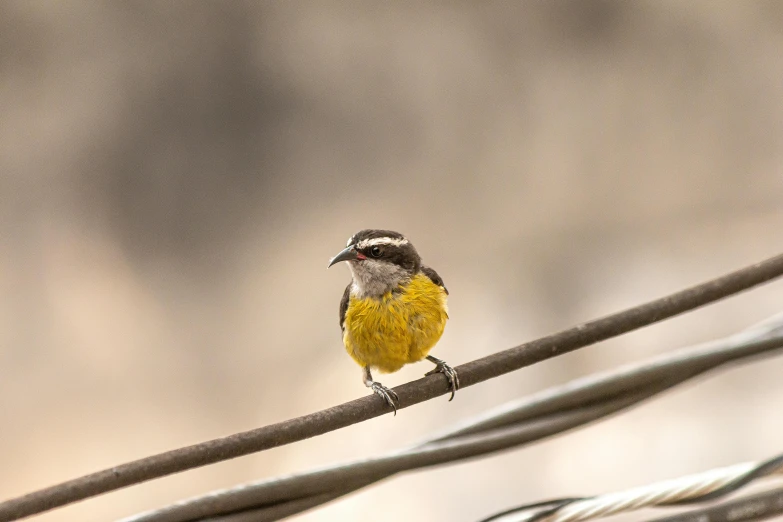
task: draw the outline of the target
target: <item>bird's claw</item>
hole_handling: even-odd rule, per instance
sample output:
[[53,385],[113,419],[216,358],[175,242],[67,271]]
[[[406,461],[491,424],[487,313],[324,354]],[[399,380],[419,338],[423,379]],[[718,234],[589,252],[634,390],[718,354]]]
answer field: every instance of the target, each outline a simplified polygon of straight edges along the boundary
[[397,409],[399,401],[397,394],[392,390],[377,382],[373,382],[370,386],[374,393],[384,399],[384,400],[394,411],[394,415],[396,416]]
[[453,400],[456,392],[460,387],[459,378],[458,374],[455,369],[443,361],[438,360],[434,369],[426,373],[425,377],[437,373],[443,373],[448,380],[451,391],[451,395],[449,401]]

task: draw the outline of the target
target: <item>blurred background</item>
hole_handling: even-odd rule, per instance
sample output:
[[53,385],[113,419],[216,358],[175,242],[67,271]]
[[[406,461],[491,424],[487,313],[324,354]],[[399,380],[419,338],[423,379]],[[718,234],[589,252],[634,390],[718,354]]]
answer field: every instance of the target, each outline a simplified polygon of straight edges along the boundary
[[[0,497],[5,499],[126,461],[316,411],[366,394],[359,368],[344,354],[338,324],[338,303],[349,276],[345,265],[326,271],[327,260],[360,228],[388,228],[404,232],[449,285],[451,322],[434,354],[456,365],[717,276],[780,252],[783,221],[783,4],[774,1],[500,2],[69,2],[7,0],[0,6]],[[783,360],[769,359],[702,379],[609,421],[526,448],[472,462],[396,477],[294,520],[474,520],[511,505],[554,497],[600,493],[773,455],[782,450]],[[311,440],[132,487],[35,517],[42,522],[111,520],[218,488],[397,449],[496,405],[590,373],[732,333],[783,310],[783,283],[777,282],[674,320],[460,391],[451,404],[445,397]],[[431,365],[419,364],[379,380],[392,387],[421,376]]]

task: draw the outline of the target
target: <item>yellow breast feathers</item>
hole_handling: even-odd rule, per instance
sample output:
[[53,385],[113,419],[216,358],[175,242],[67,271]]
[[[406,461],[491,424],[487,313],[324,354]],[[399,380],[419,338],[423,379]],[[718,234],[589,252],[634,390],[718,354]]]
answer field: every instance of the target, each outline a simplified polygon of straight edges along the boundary
[[384,373],[396,372],[404,365],[422,360],[441,337],[448,317],[447,294],[444,289],[431,281],[426,275],[419,273],[395,292],[388,292],[380,298],[358,298],[351,294],[345,316],[343,340],[348,354],[360,365],[373,367]]

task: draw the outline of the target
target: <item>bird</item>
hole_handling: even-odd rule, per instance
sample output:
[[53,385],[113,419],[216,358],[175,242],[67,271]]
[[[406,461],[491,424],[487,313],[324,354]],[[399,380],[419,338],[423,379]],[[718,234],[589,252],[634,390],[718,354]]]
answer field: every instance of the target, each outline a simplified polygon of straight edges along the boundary
[[442,279],[434,269],[424,265],[414,245],[401,233],[389,230],[364,229],[349,237],[346,247],[331,259],[327,268],[341,262],[347,262],[353,280],[345,288],[339,307],[339,322],[346,351],[362,368],[363,383],[386,402],[396,415],[399,399],[395,392],[373,379],[372,369],[382,373],[394,373],[405,365],[426,359],[437,366],[425,375],[440,373],[445,375],[451,391],[450,402],[459,388],[458,373],[446,362],[429,354],[443,334],[448,318],[447,300],[449,293]]

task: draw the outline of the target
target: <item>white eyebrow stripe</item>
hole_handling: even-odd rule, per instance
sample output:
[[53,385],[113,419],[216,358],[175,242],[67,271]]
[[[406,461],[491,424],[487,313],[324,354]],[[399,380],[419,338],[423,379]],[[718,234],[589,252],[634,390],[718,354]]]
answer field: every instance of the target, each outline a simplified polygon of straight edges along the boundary
[[348,240],[346,246],[350,246],[354,239],[354,236],[350,236]]
[[399,238],[379,237],[381,238],[366,239],[361,241],[356,245],[358,249],[363,249],[371,246],[382,245],[402,246],[403,245],[408,244],[408,240],[403,238]]

